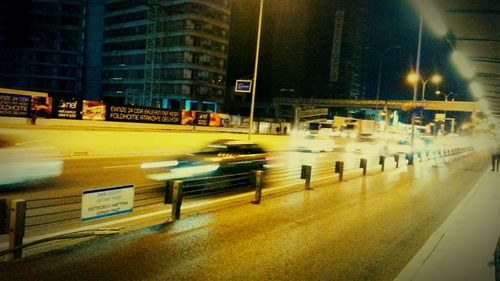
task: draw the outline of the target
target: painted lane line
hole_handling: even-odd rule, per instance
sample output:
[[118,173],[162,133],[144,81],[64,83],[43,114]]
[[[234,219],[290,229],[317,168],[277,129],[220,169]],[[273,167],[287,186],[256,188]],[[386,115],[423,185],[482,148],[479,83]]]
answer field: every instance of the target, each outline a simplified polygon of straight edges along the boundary
[[141,166],[138,164],[130,164],[132,165],[128,165],[112,166],[108,166],[102,167],[105,169],[109,169],[124,168],[139,167]]

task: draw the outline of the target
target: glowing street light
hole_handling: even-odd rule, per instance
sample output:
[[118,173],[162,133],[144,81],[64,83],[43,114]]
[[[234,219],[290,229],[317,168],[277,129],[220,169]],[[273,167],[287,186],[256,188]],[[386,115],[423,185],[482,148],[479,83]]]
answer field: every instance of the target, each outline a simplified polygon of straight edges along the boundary
[[441,95],[445,96],[445,100],[446,102],[450,100],[447,98],[453,94],[455,93],[451,92],[448,94],[445,93],[438,90],[438,91],[435,92],[435,94],[439,96],[440,95]]
[[425,100],[425,91],[427,83],[430,81],[435,84],[437,85],[438,84],[443,80],[441,76],[439,74],[435,74],[429,78],[423,81],[417,73],[411,73],[407,75],[407,81],[412,84],[416,85],[419,81],[422,83],[422,100]]

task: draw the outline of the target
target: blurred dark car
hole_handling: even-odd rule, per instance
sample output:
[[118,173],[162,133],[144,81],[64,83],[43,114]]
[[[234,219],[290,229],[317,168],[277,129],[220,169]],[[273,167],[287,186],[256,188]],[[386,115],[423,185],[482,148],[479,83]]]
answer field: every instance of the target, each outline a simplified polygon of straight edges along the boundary
[[256,143],[249,141],[245,141],[222,139],[224,140],[218,140],[209,144],[198,152],[186,154],[174,160],[159,162],[145,163],[140,166],[144,169],[155,168],[161,168],[162,172],[147,175],[147,177],[154,180],[162,181],[172,179],[179,179],[193,177],[237,173],[248,172],[254,170],[261,170],[265,169],[268,158],[268,153]]

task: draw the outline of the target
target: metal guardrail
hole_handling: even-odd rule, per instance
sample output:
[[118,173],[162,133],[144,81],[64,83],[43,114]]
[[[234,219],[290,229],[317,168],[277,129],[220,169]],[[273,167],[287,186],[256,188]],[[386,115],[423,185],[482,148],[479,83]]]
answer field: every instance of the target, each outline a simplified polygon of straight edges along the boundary
[[[255,190],[255,198],[252,202],[258,204],[261,200],[261,194],[264,183],[264,174],[266,174],[266,184],[272,184],[282,181],[305,180],[305,189],[310,190],[312,177],[333,177],[337,174],[340,183],[345,175],[354,176],[364,176],[369,172],[382,172],[391,166],[397,169],[400,164],[400,155],[396,154],[387,157],[375,156],[344,161],[327,161],[315,166],[302,165],[292,169],[281,168],[270,172],[255,171],[235,174],[170,181],[163,185],[158,184],[136,187],[134,199],[134,212],[142,211],[147,214],[153,206],[164,209],[167,204],[171,209],[171,217],[163,222],[170,222],[180,218],[182,199],[218,194],[228,192],[247,192]],[[9,241],[9,249],[0,252],[0,255],[7,253],[13,253],[12,258],[18,258],[22,256],[22,248],[34,245],[36,241],[23,245],[24,232],[43,229],[53,234],[62,229],[72,229],[81,222],[82,195],[44,198],[28,200],[12,200],[0,199],[0,235],[8,233]],[[451,148],[443,150],[406,155],[407,165],[411,165],[424,161],[442,161],[446,163],[452,159],[465,155],[473,150],[469,148]],[[53,239],[67,239],[62,237],[71,237],[67,235],[54,235]],[[85,234],[88,235],[98,235],[104,232],[99,227],[95,234]],[[50,238],[41,239],[39,243],[50,241]],[[92,226],[92,223],[85,222],[85,226]]]

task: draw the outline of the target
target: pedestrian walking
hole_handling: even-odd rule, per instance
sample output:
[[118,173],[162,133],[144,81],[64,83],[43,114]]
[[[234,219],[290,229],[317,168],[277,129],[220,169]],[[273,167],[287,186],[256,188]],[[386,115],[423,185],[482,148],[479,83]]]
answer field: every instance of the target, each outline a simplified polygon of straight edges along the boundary
[[38,116],[39,106],[40,105],[36,104],[32,107],[31,112],[31,123],[32,125],[36,125],[36,120]]
[[491,156],[492,162],[492,167],[491,171],[495,171],[495,168],[497,172],[499,171],[500,155],[500,141],[497,140],[497,141],[494,146],[492,146]]
[[191,130],[197,131],[197,126],[196,128],[197,122],[198,124],[197,118],[194,118],[192,122],[193,126],[193,129]]
[[284,135],[287,135],[287,128],[285,125],[284,130]]
[[281,134],[281,127],[279,126],[277,127],[276,128],[276,134],[279,135]]

